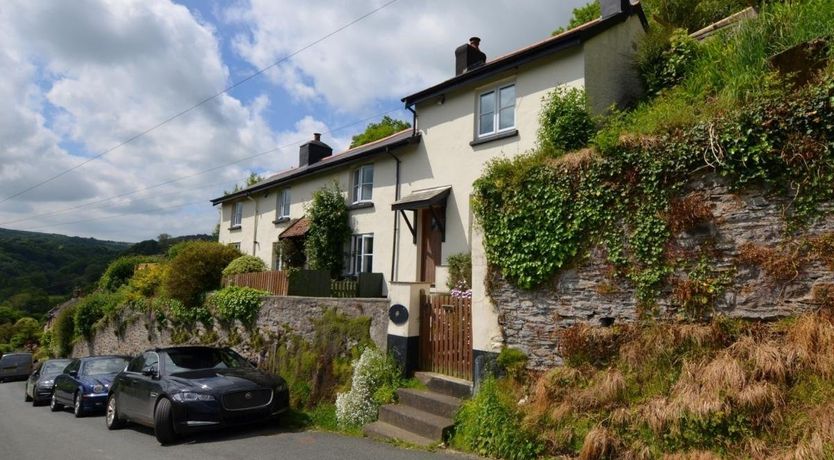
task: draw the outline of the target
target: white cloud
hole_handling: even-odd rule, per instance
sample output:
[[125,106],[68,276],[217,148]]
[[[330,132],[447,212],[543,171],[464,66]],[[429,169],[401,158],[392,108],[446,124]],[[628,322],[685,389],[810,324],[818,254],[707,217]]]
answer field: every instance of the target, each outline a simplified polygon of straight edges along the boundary
[[[453,49],[473,35],[482,37],[481,47],[490,58],[517,49],[548,36],[553,29],[566,23],[573,8],[585,4],[588,0],[545,2],[533,0],[469,0],[452,2],[441,0],[413,1],[401,0],[288,60],[269,75],[298,100],[324,100],[336,110],[356,113],[377,101],[401,97],[451,77],[454,69]],[[251,32],[239,34],[234,41],[235,50],[255,67],[265,67],[383,4],[383,0],[360,0],[348,2],[334,2],[327,0],[250,0],[241,2],[227,9],[223,17],[231,23],[245,25]]]

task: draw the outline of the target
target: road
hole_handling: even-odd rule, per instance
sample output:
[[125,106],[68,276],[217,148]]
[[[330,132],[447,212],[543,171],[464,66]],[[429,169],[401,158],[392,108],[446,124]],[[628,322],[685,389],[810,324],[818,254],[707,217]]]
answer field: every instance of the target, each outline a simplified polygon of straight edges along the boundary
[[436,453],[404,449],[366,439],[314,431],[293,432],[282,430],[280,426],[253,426],[189,436],[173,446],[161,446],[156,440],[151,429],[133,425],[118,431],[107,431],[103,415],[92,415],[77,420],[69,410],[52,413],[48,406],[32,407],[31,403],[24,402],[24,382],[0,383],[0,458],[13,460],[87,459],[149,460],[156,459],[198,460],[227,459],[358,460],[362,459],[415,460],[441,459],[464,460],[472,457],[450,453]]

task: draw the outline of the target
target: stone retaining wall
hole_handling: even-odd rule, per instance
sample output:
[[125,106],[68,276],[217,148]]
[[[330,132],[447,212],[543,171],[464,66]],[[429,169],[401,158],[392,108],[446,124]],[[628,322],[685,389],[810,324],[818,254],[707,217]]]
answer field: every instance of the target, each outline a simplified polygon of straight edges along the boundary
[[[711,174],[692,181],[687,187],[702,194],[712,208],[715,221],[675,237],[677,245],[687,250],[709,242],[714,245],[715,268],[733,273],[733,281],[717,304],[717,311],[733,317],[769,320],[813,310],[812,290],[818,286],[834,283],[834,273],[820,262],[811,262],[790,282],[776,286],[767,280],[761,269],[735,263],[739,248],[746,243],[776,247],[784,238],[785,221],[782,215],[786,200],[773,198],[760,189],[734,193],[723,179]],[[491,296],[499,310],[499,322],[503,330],[505,345],[523,350],[530,358],[530,368],[545,369],[560,364],[557,339],[560,330],[581,322],[597,325],[608,325],[636,320],[638,316],[634,290],[628,283],[612,279],[608,274],[610,268],[601,250],[592,250],[586,259],[576,267],[564,270],[546,285],[533,291],[519,290],[497,276],[492,282]],[[834,232],[834,218],[829,214],[807,230],[806,236]],[[670,313],[668,297],[659,301],[660,313]]]
[[[340,298],[280,297],[266,297],[254,328],[261,336],[280,335],[290,332],[296,334],[307,340],[312,340],[315,334],[313,320],[319,318],[330,308],[350,317],[365,316],[371,318],[370,337],[382,349],[386,348],[389,300],[385,299],[344,299]],[[76,357],[100,354],[116,354],[135,355],[149,348],[169,346],[173,344],[172,332],[169,328],[161,327],[151,314],[141,312],[127,311],[121,321],[108,324],[96,333],[92,340],[75,343],[71,356]],[[248,358],[258,358],[264,350],[253,349],[250,332],[238,324],[235,329],[240,336],[239,343],[234,348]],[[202,325],[198,325],[185,343],[206,343],[207,331]],[[213,344],[228,344],[229,332],[215,324],[216,339],[207,343]]]

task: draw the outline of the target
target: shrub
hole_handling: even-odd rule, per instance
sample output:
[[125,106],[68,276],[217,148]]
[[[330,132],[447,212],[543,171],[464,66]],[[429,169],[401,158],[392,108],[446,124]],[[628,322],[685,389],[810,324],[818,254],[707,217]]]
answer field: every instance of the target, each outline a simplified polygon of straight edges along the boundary
[[247,255],[244,255],[232,261],[222,272],[223,276],[228,276],[232,275],[266,271],[267,269],[266,265],[259,257]]
[[596,130],[595,124],[587,106],[587,99],[584,90],[576,88],[569,88],[559,87],[550,92],[545,99],[543,108],[540,117],[540,127],[538,137],[543,146],[558,151],[572,151],[586,146]]
[[189,327],[193,326],[198,322],[208,326],[212,324],[212,316],[210,311],[204,307],[187,307],[179,301],[174,299],[156,299],[157,307],[167,313],[166,316],[174,325],[184,327]]
[[506,347],[502,349],[497,358],[498,365],[506,371],[509,376],[515,380],[523,380],[528,360],[527,356],[523,351],[513,348]]
[[448,256],[449,278],[446,285],[451,289],[459,288],[459,284],[465,283],[465,288],[472,288],[472,262],[470,253],[460,253]]
[[53,350],[53,354],[58,357],[65,357],[69,355],[72,349],[72,344],[75,334],[74,316],[75,304],[61,310],[56,317],[51,329],[53,336],[52,344]]
[[120,257],[110,263],[99,281],[99,288],[110,291],[114,291],[123,285],[127,284],[129,280],[133,277],[136,266],[141,263],[145,263],[154,260],[154,259],[143,256],[127,256]]
[[352,232],[348,219],[348,209],[343,195],[337,183],[334,182],[332,186],[319,189],[313,195],[312,201],[307,209],[307,214],[310,221],[310,226],[306,236],[305,248],[310,268],[314,270],[327,270],[334,278],[341,274],[344,261],[344,246]]
[[76,337],[82,337],[89,340],[93,334],[95,324],[102,320],[114,318],[119,312],[124,305],[124,297],[121,292],[113,293],[101,291],[97,291],[92,294],[79,300],[75,307],[73,319],[74,323],[74,329]]
[[698,56],[699,47],[698,42],[691,38],[686,31],[682,29],[671,30],[664,28],[658,28],[649,32],[641,42],[636,57],[637,68],[646,90],[650,94],[656,94],[665,88],[669,88],[681,82],[689,69],[691,69]]
[[36,319],[29,317],[25,317],[18,320],[14,326],[14,331],[9,344],[15,349],[34,349],[39,342],[42,331],[42,327]]
[[256,320],[262,304],[263,297],[268,296],[268,292],[258,290],[246,287],[230,286],[214,293],[208,298],[208,303],[215,312],[218,319],[227,323],[231,323],[237,320],[247,326],[251,326]]
[[488,377],[482,384],[479,391],[474,398],[464,403],[456,418],[456,430],[452,442],[455,447],[471,450],[481,455],[510,460],[523,460],[536,458],[544,449],[542,442],[532,433],[525,430],[522,426],[522,416],[518,410],[515,401],[508,399],[512,392],[502,388],[500,382]]
[[164,294],[168,297],[178,300],[188,307],[200,306],[206,292],[219,288],[223,269],[233,260],[241,255],[237,249],[219,243],[199,241],[189,243],[180,248],[168,265],[162,284]]
[[402,371],[392,358],[374,347],[368,347],[362,354],[358,361],[354,362],[352,384],[350,391],[337,395],[336,402],[336,415],[339,425],[346,427],[356,427],[364,425],[375,420],[380,406],[393,401],[396,390],[403,384]]
[[133,276],[127,284],[131,291],[143,297],[152,297],[158,294],[164,277],[165,266],[157,263],[154,263],[141,270],[135,270]]

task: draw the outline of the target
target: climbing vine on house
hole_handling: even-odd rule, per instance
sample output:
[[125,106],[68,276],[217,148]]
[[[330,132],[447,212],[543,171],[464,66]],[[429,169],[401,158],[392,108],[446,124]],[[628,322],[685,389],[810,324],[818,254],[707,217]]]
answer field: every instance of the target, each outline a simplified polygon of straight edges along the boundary
[[742,111],[715,116],[685,128],[654,136],[624,136],[613,142],[558,157],[543,150],[512,159],[498,159],[489,165],[484,175],[475,183],[475,212],[485,231],[485,247],[488,259],[509,281],[524,289],[534,289],[574,262],[594,245],[602,246],[617,273],[634,283],[638,299],[648,306],[656,298],[675,265],[664,253],[672,235],[668,218],[671,200],[681,195],[682,186],[695,172],[712,170],[729,179],[733,187],[762,186],[793,199],[786,210],[787,232],[797,231],[820,214],[820,204],[834,198],[834,71],[829,70],[813,85],[753,102]]

